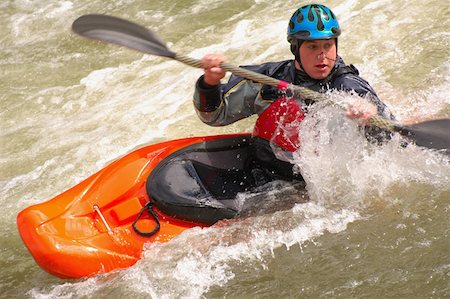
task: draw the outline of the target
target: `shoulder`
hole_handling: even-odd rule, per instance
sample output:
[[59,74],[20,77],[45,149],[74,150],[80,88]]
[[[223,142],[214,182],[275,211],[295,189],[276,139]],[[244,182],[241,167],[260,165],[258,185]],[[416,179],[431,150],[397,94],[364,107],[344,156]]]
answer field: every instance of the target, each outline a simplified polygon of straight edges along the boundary
[[[371,92],[375,93],[375,92],[368,82],[358,75],[350,73],[345,73],[347,74],[342,74],[336,77],[332,82],[332,88],[340,90],[349,91],[354,91],[361,95],[363,95],[367,92]],[[363,92],[364,94],[360,94],[360,92]]]
[[332,75],[331,86],[332,89],[347,91],[353,91],[360,95],[360,96],[364,96],[368,94],[372,94],[376,97],[376,93],[369,83],[359,75],[359,71],[353,64],[346,65],[340,56],[336,64],[336,68]]

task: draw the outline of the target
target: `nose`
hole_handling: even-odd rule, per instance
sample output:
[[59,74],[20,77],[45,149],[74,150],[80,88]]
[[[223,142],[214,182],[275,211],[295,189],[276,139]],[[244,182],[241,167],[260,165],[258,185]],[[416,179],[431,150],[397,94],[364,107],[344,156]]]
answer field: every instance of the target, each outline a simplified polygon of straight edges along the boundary
[[317,59],[321,59],[325,58],[325,52],[323,50],[317,55]]

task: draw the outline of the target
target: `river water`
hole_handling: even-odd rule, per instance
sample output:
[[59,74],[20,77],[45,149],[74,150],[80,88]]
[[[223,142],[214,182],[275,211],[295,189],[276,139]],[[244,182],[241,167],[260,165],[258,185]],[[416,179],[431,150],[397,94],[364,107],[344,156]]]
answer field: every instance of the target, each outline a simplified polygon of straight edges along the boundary
[[[61,280],[46,273],[37,266],[19,238],[15,221],[17,213],[26,207],[46,200],[64,191],[128,152],[143,145],[182,137],[251,131],[255,117],[223,128],[211,128],[198,121],[192,106],[193,86],[201,71],[175,62],[145,55],[123,48],[82,39],[70,31],[71,23],[81,14],[106,13],[132,20],[159,32],[173,50],[196,57],[211,52],[225,52],[232,64],[251,64],[292,58],[285,37],[287,21],[295,9],[306,1],[226,0],[191,0],[163,1],[123,0],[109,1],[5,0],[0,3],[0,83],[1,147],[0,198],[3,210],[0,220],[0,297],[7,298],[450,298],[450,167],[448,157],[411,146],[402,149],[398,136],[386,145],[378,146],[368,144],[358,131],[356,125],[342,117],[342,112],[333,107],[322,107],[305,119],[302,137],[306,141],[294,161],[308,182],[308,195],[286,187],[283,192],[277,189],[258,196],[271,207],[237,222],[222,223],[206,229],[192,229],[166,244],[151,244],[146,248],[143,259],[130,269],[86,279]],[[339,52],[346,62],[355,64],[401,122],[450,116],[449,84],[450,80],[450,9],[447,1],[335,0],[330,6],[339,18],[343,32],[339,44]],[[352,100],[346,95],[336,95],[336,100]]]

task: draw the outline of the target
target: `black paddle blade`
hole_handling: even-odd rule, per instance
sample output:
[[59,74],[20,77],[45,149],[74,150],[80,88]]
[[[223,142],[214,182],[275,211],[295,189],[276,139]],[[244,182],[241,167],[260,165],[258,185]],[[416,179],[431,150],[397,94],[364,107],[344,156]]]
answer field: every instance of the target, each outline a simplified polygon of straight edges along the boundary
[[93,15],[84,15],[75,20],[72,25],[72,30],[81,36],[123,46],[145,53],[165,57],[174,58],[176,54],[167,48],[164,41],[152,31],[134,23],[113,16],[92,14]]
[[395,130],[414,141],[416,145],[426,147],[431,149],[444,150],[450,155],[450,119],[438,119],[415,124],[410,126],[398,127],[397,126]]

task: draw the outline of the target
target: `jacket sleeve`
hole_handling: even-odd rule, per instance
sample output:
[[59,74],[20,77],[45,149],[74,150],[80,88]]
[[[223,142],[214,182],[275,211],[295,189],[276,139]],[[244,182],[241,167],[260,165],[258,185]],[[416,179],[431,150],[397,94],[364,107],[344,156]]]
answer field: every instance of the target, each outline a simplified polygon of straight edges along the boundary
[[261,88],[259,84],[232,75],[228,83],[215,86],[206,86],[203,80],[203,76],[199,78],[195,86],[194,99],[194,107],[199,118],[205,123],[212,126],[224,126],[255,114],[255,101]]

